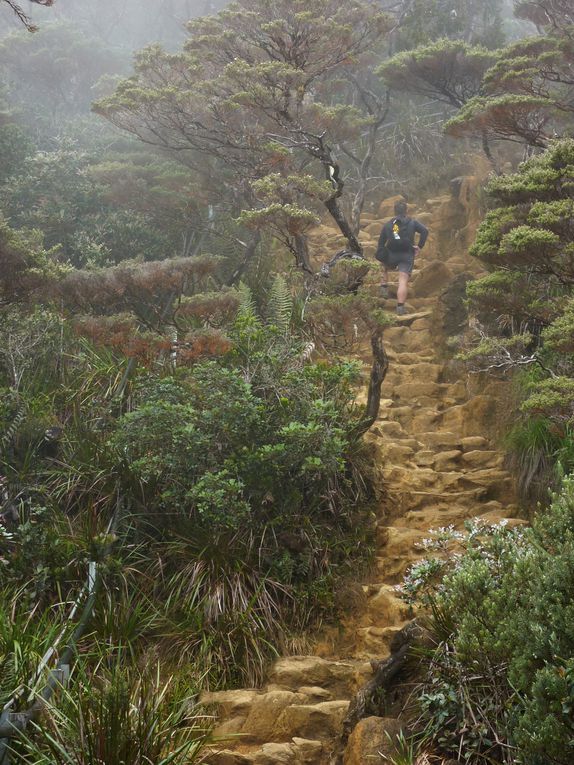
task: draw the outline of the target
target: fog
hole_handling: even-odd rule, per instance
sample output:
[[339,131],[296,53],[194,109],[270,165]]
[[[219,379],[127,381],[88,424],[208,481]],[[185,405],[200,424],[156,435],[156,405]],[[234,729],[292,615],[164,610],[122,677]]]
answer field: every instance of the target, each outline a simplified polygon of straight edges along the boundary
[[[184,23],[191,18],[215,12],[225,5],[225,0],[57,0],[52,7],[43,7],[27,0],[19,0],[19,5],[35,25],[41,26],[53,22],[70,22],[107,45],[131,51],[153,42],[160,42],[168,48],[176,47],[185,37]],[[0,37],[23,27],[9,6],[0,0]]]

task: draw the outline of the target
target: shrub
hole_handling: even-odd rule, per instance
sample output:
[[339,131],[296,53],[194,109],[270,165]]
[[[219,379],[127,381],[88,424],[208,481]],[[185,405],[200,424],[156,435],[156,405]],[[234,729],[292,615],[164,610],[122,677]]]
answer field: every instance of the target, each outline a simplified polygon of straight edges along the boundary
[[445,753],[463,754],[467,763],[522,762],[526,765],[546,765],[571,762],[574,748],[574,730],[571,711],[574,641],[574,478],[565,478],[562,491],[554,496],[551,506],[535,519],[532,529],[474,525],[462,541],[463,553],[445,560],[439,577],[435,569],[429,569],[434,579],[420,580],[416,585],[432,604],[431,628],[437,647],[423,659],[425,677],[417,699],[421,718]]
[[160,611],[162,639],[170,654],[195,664],[207,685],[259,683],[267,659],[285,644],[287,632],[300,629],[333,605],[333,582],[363,553],[366,528],[360,523],[355,500],[367,498],[368,486],[355,464],[361,451],[353,437],[352,385],[358,373],[354,364],[306,363],[303,344],[272,325],[264,325],[248,306],[242,310],[232,335],[235,345],[224,361],[199,363],[170,377],[145,376],[133,394],[132,411],[119,418],[109,443],[118,464],[113,472],[124,477],[126,495],[135,484],[141,488],[134,525],[147,540],[148,560],[137,567],[141,574],[138,584]]

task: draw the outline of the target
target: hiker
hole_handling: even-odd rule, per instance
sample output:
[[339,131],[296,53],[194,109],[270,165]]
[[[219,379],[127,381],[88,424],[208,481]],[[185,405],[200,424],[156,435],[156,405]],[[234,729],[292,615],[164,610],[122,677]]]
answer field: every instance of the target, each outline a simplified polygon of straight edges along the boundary
[[[417,220],[409,218],[407,214],[407,204],[403,201],[397,201],[394,206],[395,216],[383,226],[375,256],[383,265],[383,279],[381,285],[381,296],[388,299],[388,270],[398,270],[399,280],[396,311],[397,315],[404,315],[406,311],[405,305],[408,292],[408,284],[413,268],[415,257],[424,246],[428,236],[428,229]],[[420,234],[418,244],[414,242],[416,233]]]

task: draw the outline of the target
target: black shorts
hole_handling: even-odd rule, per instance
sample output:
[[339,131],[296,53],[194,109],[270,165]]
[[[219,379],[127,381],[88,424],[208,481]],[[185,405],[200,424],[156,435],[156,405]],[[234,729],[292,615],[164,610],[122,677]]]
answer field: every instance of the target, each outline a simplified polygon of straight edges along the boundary
[[414,266],[414,252],[392,252],[386,249],[380,261],[387,270],[397,270],[403,273],[411,274]]

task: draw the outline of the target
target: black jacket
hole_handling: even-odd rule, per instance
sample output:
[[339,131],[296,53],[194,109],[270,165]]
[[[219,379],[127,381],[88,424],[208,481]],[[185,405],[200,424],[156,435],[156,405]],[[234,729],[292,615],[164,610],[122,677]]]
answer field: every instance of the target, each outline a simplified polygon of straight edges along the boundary
[[[375,256],[378,260],[383,261],[388,250],[387,245],[393,238],[392,230],[394,221],[398,219],[396,215],[384,225],[380,235],[377,250]],[[414,234],[419,234],[418,248],[422,249],[426,242],[429,232],[427,228],[421,223],[416,220],[412,220],[414,232],[412,245],[414,249]],[[409,218],[404,219],[400,218],[400,220],[411,220]],[[411,254],[415,253],[413,248]]]

